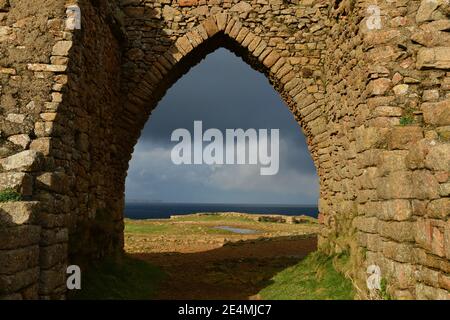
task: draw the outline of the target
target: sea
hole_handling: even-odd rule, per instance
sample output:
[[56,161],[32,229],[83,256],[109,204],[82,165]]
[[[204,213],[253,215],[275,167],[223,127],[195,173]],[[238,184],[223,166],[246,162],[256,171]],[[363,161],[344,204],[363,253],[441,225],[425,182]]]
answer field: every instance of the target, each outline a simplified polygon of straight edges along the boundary
[[161,219],[168,218],[172,215],[183,215],[195,213],[222,212],[237,212],[253,214],[267,214],[298,215],[305,215],[317,218],[318,214],[318,207],[311,205],[300,205],[246,204],[217,204],[195,203],[126,203],[125,208],[125,217],[133,219]]

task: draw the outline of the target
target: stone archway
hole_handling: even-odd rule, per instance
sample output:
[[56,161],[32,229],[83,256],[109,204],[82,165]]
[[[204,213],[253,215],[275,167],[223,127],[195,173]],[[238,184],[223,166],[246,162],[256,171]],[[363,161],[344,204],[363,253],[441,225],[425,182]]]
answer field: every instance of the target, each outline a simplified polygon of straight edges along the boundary
[[[450,261],[449,192],[449,86],[448,7],[442,2],[414,1],[378,4],[379,18],[368,1],[292,1],[169,0],[75,1],[53,0],[46,5],[2,2],[0,9],[0,68],[2,97],[0,173],[1,185],[17,189],[27,201],[0,203],[0,220],[5,231],[0,234],[0,296],[31,298],[57,298],[65,294],[64,278],[67,263],[84,263],[122,250],[124,185],[129,159],[140,132],[152,109],[170,85],[211,50],[219,46],[228,47],[269,78],[304,130],[320,179],[321,191],[319,207],[324,230],[320,237],[320,250],[330,253],[349,251],[353,264],[352,276],[362,298],[368,297],[365,282],[367,265],[379,265],[390,294],[397,298],[448,298]],[[77,5],[81,13],[81,31],[65,23],[66,5]]]

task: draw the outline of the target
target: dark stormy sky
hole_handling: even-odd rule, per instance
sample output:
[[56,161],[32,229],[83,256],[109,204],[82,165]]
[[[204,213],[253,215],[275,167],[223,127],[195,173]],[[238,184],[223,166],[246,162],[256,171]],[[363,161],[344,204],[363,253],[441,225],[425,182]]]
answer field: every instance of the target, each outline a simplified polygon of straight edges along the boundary
[[[135,148],[126,183],[126,201],[150,201],[212,203],[316,204],[318,196],[318,181],[315,168],[307,148],[303,133],[277,92],[273,89],[264,75],[251,69],[245,62],[226,49],[218,49],[193,68],[170,88],[150,117]],[[179,128],[187,128],[193,135],[193,125],[196,120],[203,121],[203,129],[216,128],[225,133],[225,129],[241,128],[245,130],[250,128],[261,129],[280,129],[279,149],[280,165],[278,174],[270,176],[260,176],[260,165],[174,165],[171,160],[171,150],[177,143],[170,140],[172,132]]]

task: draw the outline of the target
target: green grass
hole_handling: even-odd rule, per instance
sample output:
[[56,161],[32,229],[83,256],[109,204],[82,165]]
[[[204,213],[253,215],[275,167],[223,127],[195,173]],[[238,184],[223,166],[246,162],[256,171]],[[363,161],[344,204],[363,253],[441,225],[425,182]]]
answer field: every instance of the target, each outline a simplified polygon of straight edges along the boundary
[[117,299],[124,300],[149,299],[154,295],[159,283],[164,277],[164,273],[159,269],[141,260],[135,259],[125,255],[119,262],[111,258],[107,259],[99,264],[82,273],[81,290],[75,290],[70,293],[69,298],[76,300],[115,300]]
[[244,217],[234,216],[224,216],[216,214],[203,214],[205,215],[193,216],[182,216],[174,218],[173,221],[180,221],[187,222],[185,221],[205,222],[225,221],[236,222],[255,222],[253,219]]
[[225,230],[216,229],[212,226],[193,225],[179,224],[167,222],[162,224],[156,223],[137,222],[130,220],[125,219],[125,233],[138,234],[145,234],[176,235],[215,234],[219,235],[221,234],[225,235],[229,234],[233,234],[233,232]]
[[258,293],[263,299],[276,300],[353,300],[355,293],[351,281],[340,273],[336,271],[333,265],[333,258],[324,255],[318,252],[314,252],[296,265],[282,271],[272,278],[273,283]]
[[134,233],[166,233],[172,229],[173,229],[171,225],[167,224],[153,224],[139,223],[139,224],[127,221],[126,220],[125,227],[125,232]]
[[407,115],[400,118],[400,125],[402,126],[406,126],[414,123],[414,119],[413,116],[409,115]]
[[6,202],[17,201],[21,201],[22,199],[21,194],[11,188],[7,188],[1,191],[0,192],[0,202]]
[[[141,220],[125,219],[125,233],[137,235],[175,235],[179,236],[190,235],[231,235],[236,233],[226,230],[217,229],[214,227],[227,225],[239,228],[259,230],[262,232],[281,230],[295,230],[295,225],[282,224],[277,222],[267,222],[257,221],[249,217],[237,216],[232,215],[227,216],[216,214],[205,214],[203,215],[193,215],[181,216],[171,219],[145,220]],[[316,224],[316,219],[308,217],[303,217],[298,225],[307,224]]]

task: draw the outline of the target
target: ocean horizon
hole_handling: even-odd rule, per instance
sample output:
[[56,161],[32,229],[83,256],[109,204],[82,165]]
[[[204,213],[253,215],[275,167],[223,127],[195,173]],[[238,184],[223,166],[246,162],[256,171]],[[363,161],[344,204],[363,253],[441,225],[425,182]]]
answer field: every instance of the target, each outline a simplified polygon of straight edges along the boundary
[[318,207],[314,205],[297,204],[237,204],[203,203],[176,203],[154,202],[126,202],[125,207],[124,214],[126,218],[137,219],[161,219],[168,218],[172,215],[184,215],[196,213],[221,212],[236,212],[252,214],[277,214],[294,216],[299,215],[305,215],[317,218],[318,214]]

